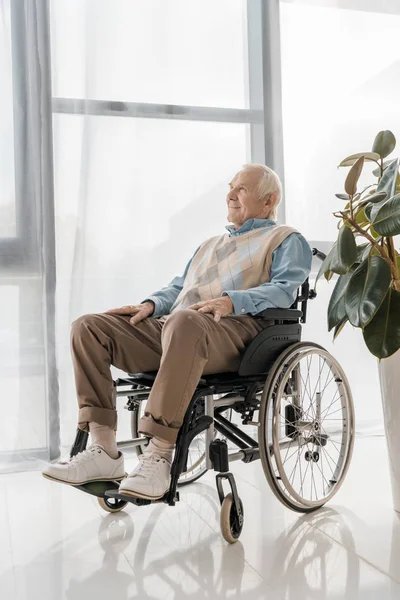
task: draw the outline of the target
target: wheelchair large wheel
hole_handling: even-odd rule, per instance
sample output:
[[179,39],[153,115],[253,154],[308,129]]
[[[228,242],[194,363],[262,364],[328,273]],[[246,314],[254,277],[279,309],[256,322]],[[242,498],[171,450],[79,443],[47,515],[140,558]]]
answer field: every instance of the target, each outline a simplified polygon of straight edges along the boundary
[[343,482],[350,464],[354,442],[354,411],[351,391],[346,377],[339,363],[322,346],[309,342],[302,342],[292,345],[279,356],[268,375],[262,396],[260,410],[260,455],[266,477],[273,491],[280,501],[293,510],[306,513],[321,507],[336,494]]
[[[207,471],[205,455],[206,441],[206,432],[204,431],[194,438],[189,448],[187,468],[187,471],[182,473],[178,481],[178,486],[181,487],[194,482],[201,478]],[[140,436],[138,432],[138,424],[141,417],[144,412],[144,405],[147,400],[142,400],[137,409],[131,412],[131,429],[132,437],[136,438]],[[136,446],[136,452],[138,456],[144,452],[146,446]],[[226,414],[223,413],[226,418],[231,419],[231,409],[227,409]],[[198,414],[201,414],[201,409]]]

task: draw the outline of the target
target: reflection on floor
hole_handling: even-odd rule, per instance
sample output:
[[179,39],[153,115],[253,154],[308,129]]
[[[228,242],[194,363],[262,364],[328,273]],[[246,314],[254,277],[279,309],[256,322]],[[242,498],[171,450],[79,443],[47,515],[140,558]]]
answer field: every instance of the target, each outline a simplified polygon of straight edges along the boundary
[[[281,506],[269,489],[259,463],[247,465],[234,462],[233,469],[245,509],[245,525],[240,541],[231,547],[223,541],[219,531],[219,508],[213,473],[208,473],[198,482],[181,490],[181,502],[174,507],[159,504],[138,508],[131,505],[118,514],[104,513],[94,498],[71,487],[44,479],[38,471],[11,473],[0,476],[0,597],[4,600],[71,600],[192,599],[238,597],[251,600],[262,599],[313,600],[337,598],[382,600],[400,598],[400,515],[393,512],[385,442],[383,437],[357,437],[354,456],[347,480],[332,503],[312,515],[300,516]],[[127,470],[131,469],[135,458],[126,461]]]

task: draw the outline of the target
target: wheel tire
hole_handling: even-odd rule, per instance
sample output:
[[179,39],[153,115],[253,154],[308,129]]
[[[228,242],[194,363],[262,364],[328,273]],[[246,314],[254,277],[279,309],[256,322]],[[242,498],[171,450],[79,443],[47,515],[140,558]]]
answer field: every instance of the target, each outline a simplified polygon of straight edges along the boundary
[[[221,507],[220,520],[220,525],[222,536],[228,543],[232,544],[237,542],[240,536],[243,526],[244,518],[242,518],[242,522],[240,524],[238,519],[232,493],[230,493],[225,496]],[[240,498],[239,499],[240,506],[242,511],[242,515],[244,515],[243,504]]]
[[[311,348],[327,352],[323,347],[316,343],[303,341],[305,342],[297,342],[286,349],[277,359],[270,370],[264,388],[260,410],[260,434],[259,438],[260,454],[261,461],[266,478],[275,496],[288,508],[296,512],[308,514],[322,507],[330,498],[324,499],[317,505],[314,506],[302,505],[292,500],[281,490],[271,466],[269,459],[269,448],[265,445],[266,433],[266,425],[269,408],[272,401],[272,384],[277,374],[281,372],[283,365],[288,361],[291,353],[300,351],[304,348]],[[345,466],[342,472],[338,487],[335,492],[339,489],[347,473],[350,463],[353,451],[354,441],[354,407],[350,388],[345,374],[342,372],[343,382],[346,387],[346,391],[348,399],[349,423],[348,427],[350,439],[347,452]],[[309,457],[312,462],[312,452]],[[340,370],[342,371],[341,366],[337,365]],[[334,357],[331,358],[335,361]]]
[[107,512],[112,513],[121,512],[119,511],[123,510],[128,503],[124,501],[120,500],[117,500],[111,501],[111,498],[104,498],[98,497],[97,499],[99,504],[101,508]]

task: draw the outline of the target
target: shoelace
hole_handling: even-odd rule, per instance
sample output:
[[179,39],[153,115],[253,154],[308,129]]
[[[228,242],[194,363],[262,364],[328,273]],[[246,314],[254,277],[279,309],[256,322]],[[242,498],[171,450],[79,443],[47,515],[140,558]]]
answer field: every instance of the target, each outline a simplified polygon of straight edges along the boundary
[[96,452],[101,453],[101,449],[96,445],[91,445],[90,447],[68,459],[69,458],[62,459],[62,464],[71,463],[81,463],[86,461],[92,458],[94,453]]
[[158,455],[154,454],[146,453],[148,454],[143,454],[139,456],[139,460],[140,464],[138,471],[132,476],[134,477],[138,475],[146,477],[147,476],[152,476],[159,467],[158,462],[166,462],[166,460]]

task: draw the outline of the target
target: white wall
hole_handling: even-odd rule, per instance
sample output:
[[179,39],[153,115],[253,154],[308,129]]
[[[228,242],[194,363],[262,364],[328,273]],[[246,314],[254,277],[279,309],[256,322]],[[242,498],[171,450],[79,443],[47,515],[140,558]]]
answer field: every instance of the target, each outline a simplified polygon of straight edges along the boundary
[[[338,7],[351,6],[351,2],[290,0],[281,2],[282,83],[285,168],[286,208],[287,222],[299,229],[310,241],[333,242],[337,236],[337,221],[331,213],[343,206],[333,194],[342,192],[347,169],[336,167],[344,157],[356,152],[371,150],[375,135],[382,129],[390,129],[400,139],[400,113],[398,107],[400,92],[400,45],[397,40],[400,29],[400,15],[393,12],[379,13],[380,8],[385,9],[384,3],[364,3],[365,10],[357,3],[358,11]],[[326,310],[334,283],[321,281],[318,287],[319,297],[309,305],[309,320],[304,333],[311,340],[318,341],[333,353],[342,365],[350,380],[355,402],[358,427],[382,427],[382,416],[376,359],[369,354],[364,345],[361,332],[347,325],[333,346],[326,325]],[[377,165],[367,164],[359,186],[375,181],[371,176],[372,169]]]

